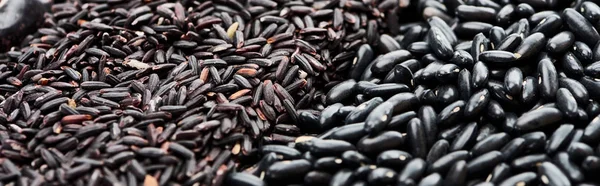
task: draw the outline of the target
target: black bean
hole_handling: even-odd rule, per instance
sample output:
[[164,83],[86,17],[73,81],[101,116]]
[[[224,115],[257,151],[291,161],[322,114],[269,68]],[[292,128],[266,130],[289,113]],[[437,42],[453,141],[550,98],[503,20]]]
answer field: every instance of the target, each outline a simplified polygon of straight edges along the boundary
[[406,165],[408,163],[413,159],[412,155],[406,152],[398,150],[388,150],[383,152],[378,155],[376,161],[379,166],[390,167],[388,168],[402,167]]
[[377,154],[381,152],[386,150],[395,149],[401,146],[404,141],[404,137],[399,132],[391,131],[387,131],[373,137],[366,136],[357,143],[357,149],[362,152],[366,154]]
[[558,109],[554,108],[541,108],[525,113],[517,120],[516,127],[517,129],[527,131],[554,124],[562,119],[563,115]]
[[428,171],[433,172],[437,172],[444,173],[456,162],[469,158],[469,152],[464,150],[458,150],[460,151],[456,151],[452,152],[440,157],[440,158],[433,162],[429,165]]
[[298,180],[291,180],[291,178],[298,178],[298,175],[304,175],[310,171],[311,165],[307,160],[299,159],[301,160],[296,160],[276,162],[267,169],[265,174],[265,178],[269,180],[275,181],[292,182]]
[[524,172],[507,178],[503,180],[498,184],[502,186],[515,185],[520,183],[525,184],[530,184],[535,183],[535,179],[536,179],[538,175],[536,173],[532,172]]
[[583,40],[586,44],[591,45],[595,45],[595,44],[592,40],[596,40],[600,39],[600,36],[594,27],[580,14],[576,12],[577,11],[571,8],[568,8],[563,11],[561,16],[565,21],[567,25],[574,33],[577,38],[585,38],[592,39],[590,40]]

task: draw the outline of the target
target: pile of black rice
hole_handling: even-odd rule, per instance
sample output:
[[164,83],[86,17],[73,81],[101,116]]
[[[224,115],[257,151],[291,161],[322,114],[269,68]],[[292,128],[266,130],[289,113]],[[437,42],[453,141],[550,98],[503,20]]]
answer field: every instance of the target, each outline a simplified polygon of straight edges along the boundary
[[52,5],[42,27],[0,57],[0,185],[120,185],[124,186],[187,185],[277,186],[282,185],[331,185],[335,186],[396,185],[442,186],[467,185],[600,185],[600,70],[600,8],[595,1],[572,0],[205,0],[69,0]]

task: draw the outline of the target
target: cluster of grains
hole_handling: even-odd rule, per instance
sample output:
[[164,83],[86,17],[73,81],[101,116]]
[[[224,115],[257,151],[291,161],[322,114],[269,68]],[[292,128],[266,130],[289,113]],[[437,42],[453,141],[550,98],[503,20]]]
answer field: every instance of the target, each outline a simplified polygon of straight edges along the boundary
[[600,26],[600,7],[592,1],[482,0],[472,1],[452,0],[436,1],[415,1],[416,15],[421,16],[423,21],[399,23],[398,36],[385,32],[379,36],[377,46],[370,43],[361,45],[345,80],[328,90],[321,98],[327,108],[311,110],[298,110],[298,122],[293,129],[289,128],[274,133],[296,137],[294,142],[264,145],[261,149],[263,158],[257,163],[229,176],[231,183],[253,185],[327,185],[337,186],[396,185],[442,186],[475,185],[479,186],[572,185],[600,185],[600,157],[600,36],[597,31]]
[[575,0],[241,0],[68,0],[53,4],[42,27],[0,57],[0,185],[120,185],[124,186],[185,185],[277,186],[282,185],[383,186],[526,185],[600,185],[600,67],[600,7],[593,1]]
[[[260,158],[259,147],[266,143],[289,140],[284,136],[270,135],[275,125],[298,123],[297,110],[325,107],[320,98],[325,87],[332,87],[346,76],[338,74],[349,69],[360,45],[370,42],[375,44],[385,24],[381,24],[383,15],[372,3],[336,1],[215,0],[211,1],[123,0],[70,0],[52,5],[51,12],[46,14],[43,27],[25,38],[21,44],[0,55],[0,165],[0,184],[12,185],[222,185],[226,174],[235,170],[242,161],[255,162]],[[386,9],[397,7],[392,2]]]

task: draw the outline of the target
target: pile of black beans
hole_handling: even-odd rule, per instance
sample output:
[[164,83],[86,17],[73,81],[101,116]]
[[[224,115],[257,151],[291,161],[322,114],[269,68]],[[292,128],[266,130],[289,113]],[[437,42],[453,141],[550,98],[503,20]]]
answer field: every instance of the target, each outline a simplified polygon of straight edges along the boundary
[[[600,26],[600,7],[593,1],[478,0],[474,1],[451,0],[414,2],[423,21],[400,23],[398,36],[383,33],[376,44],[363,44],[358,50],[347,78],[319,97],[325,108],[298,111],[297,130],[275,131],[285,135],[297,136],[295,142],[265,145],[260,149],[264,157],[258,163],[230,176],[230,183],[253,185],[322,185],[345,186],[382,185],[417,185],[421,186],[488,185],[514,186],[535,185],[600,185],[600,159],[600,53],[600,36],[597,30]],[[259,178],[246,179],[253,175]]]
[[347,186],[455,186],[600,185],[600,33],[600,8],[595,1],[571,0],[67,0],[55,2],[44,16],[42,26],[0,54],[0,185],[90,185],[150,186],[163,185],[249,186],[318,185]]

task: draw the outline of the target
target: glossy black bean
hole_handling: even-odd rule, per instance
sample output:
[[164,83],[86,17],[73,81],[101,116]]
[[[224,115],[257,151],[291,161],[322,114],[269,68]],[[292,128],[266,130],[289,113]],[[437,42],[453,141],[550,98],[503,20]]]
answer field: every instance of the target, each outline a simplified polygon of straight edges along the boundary
[[558,89],[559,85],[558,84],[558,77],[556,69],[551,61],[547,60],[543,60],[539,62],[538,67],[538,71],[539,75],[538,80],[540,87],[541,96],[545,99],[546,99],[550,100],[554,98]]
[[451,59],[449,61],[461,67],[471,67],[474,63],[473,57],[467,51],[463,50],[455,50],[453,55]]
[[329,173],[322,171],[309,171],[304,178],[304,183],[307,184],[321,185],[325,185],[329,184],[332,178],[332,175]]
[[303,178],[304,175],[310,171],[311,167],[311,163],[309,161],[302,159],[297,160],[285,161],[276,162],[267,169],[265,174],[265,178],[272,181],[278,181],[287,183],[291,183],[299,181],[298,178]]
[[510,163],[511,167],[516,170],[530,170],[536,167],[538,164],[549,160],[549,157],[545,154],[532,154],[528,155],[517,158]]
[[438,173],[433,173],[429,175],[424,177],[419,183],[418,185],[421,186],[440,186],[443,184],[443,180],[440,174]]
[[356,107],[354,106],[345,106],[341,107],[338,111],[337,116],[341,118],[344,118],[348,116],[352,111],[356,110]]
[[379,84],[375,86],[371,87],[368,88],[363,91],[364,95],[370,97],[383,97],[387,98],[401,92],[408,92],[410,89],[407,85],[403,84],[391,83],[388,83],[384,84]]
[[414,182],[421,179],[421,178],[425,173],[427,167],[427,163],[423,160],[419,158],[415,158],[410,161],[406,165],[398,175],[398,184],[408,185],[415,184]]
[[502,148],[504,145],[510,141],[510,137],[507,133],[501,132],[503,133],[499,133],[493,134],[475,144],[471,150],[471,155],[475,157],[488,152]]
[[421,65],[419,61],[414,59],[410,59],[396,65],[386,76],[383,80],[383,83],[398,83],[405,84],[410,86],[414,86],[413,77],[413,72],[415,72],[421,68]]
[[365,68],[373,61],[374,56],[373,51],[370,45],[366,44],[362,44],[359,48],[357,52],[357,55],[353,62],[353,64],[351,68],[350,77],[351,78],[357,81],[359,80],[363,73]]
[[533,130],[554,124],[558,122],[563,118],[563,114],[558,109],[554,108],[539,108],[539,109],[531,111],[525,113],[518,119],[516,124],[516,128],[523,131]]
[[450,42],[443,33],[441,29],[437,27],[432,27],[429,29],[428,38],[428,42],[431,49],[436,56],[437,57],[444,60],[449,59],[452,57],[454,52]]
[[450,146],[449,142],[443,139],[441,139],[432,145],[428,153],[426,158],[427,162],[431,164],[432,163],[436,161],[441,157],[447,154]]
[[395,106],[394,107],[393,113],[401,113],[418,108],[420,106],[417,98],[415,94],[408,92],[405,93],[399,93],[389,98],[389,99],[385,101],[391,103]]
[[579,166],[571,161],[569,155],[565,152],[559,152],[554,156],[553,161],[553,163],[557,165],[566,175],[569,179],[575,183],[578,183],[584,181],[584,175],[581,170]]
[[593,62],[594,55],[591,48],[586,44],[583,42],[579,41],[575,41],[571,50],[571,51],[577,58],[579,60],[585,64],[589,64],[589,63]]
[[405,130],[407,123],[413,118],[417,117],[417,113],[413,111],[410,111],[400,114],[393,116],[390,122],[386,128],[389,129],[401,131]]
[[586,67],[584,71],[586,75],[592,77],[592,78],[596,78],[600,77],[600,63],[596,62],[594,62]]
[[238,172],[240,173],[232,173],[227,175],[224,183],[227,185],[252,186],[264,186],[267,184],[264,181],[254,175],[242,172]]
[[442,139],[449,140],[449,141],[454,139],[462,130],[466,125],[465,123],[460,123],[460,124],[441,130],[438,137]]
[[406,152],[399,150],[388,150],[383,152],[378,155],[376,161],[379,166],[391,168],[396,168],[403,167],[414,158],[413,157],[412,155]]
[[600,138],[600,115],[598,115],[592,119],[589,124],[585,127],[584,132],[582,137],[582,141],[590,143],[594,143],[598,141]]
[[559,88],[556,94],[556,105],[558,109],[562,111],[565,116],[569,118],[573,118],[577,115],[577,111],[578,105],[577,107],[577,102],[574,97],[567,88]]
[[378,167],[375,165],[364,165],[359,167],[354,171],[353,175],[354,179],[359,180],[366,180],[371,172],[372,171]]
[[357,143],[357,149],[361,152],[368,154],[377,154],[383,151],[400,148],[404,142],[404,138],[402,134],[398,132],[394,131],[387,131],[381,133],[376,136],[370,137],[371,136],[366,136]]
[[498,25],[506,26],[510,24],[514,19],[516,16],[515,6],[512,4],[506,4],[500,9],[496,15],[496,23],[500,24]]
[[522,135],[521,138],[525,139],[525,143],[526,149],[525,147],[525,152],[539,152],[543,151],[546,145],[547,138],[545,134],[542,132],[537,131],[539,132],[532,132]]
[[497,151],[493,151],[486,153],[479,156],[475,158],[468,162],[467,167],[468,173],[474,177],[486,175],[490,173],[495,166],[503,161],[502,154],[501,152]]
[[458,66],[454,64],[445,64],[439,68],[435,76],[436,76],[437,80],[440,82],[444,83],[455,82],[460,70],[459,66]]
[[547,36],[552,36],[556,34],[560,29],[563,23],[563,21],[560,16],[556,15],[553,14],[546,17],[539,22],[531,31],[531,33],[535,33],[538,32],[543,34]]
[[478,116],[487,106],[490,100],[490,97],[489,92],[487,89],[483,89],[479,91],[474,93],[471,97],[466,103],[464,112],[464,116],[468,118],[472,118]]
[[499,46],[504,38],[506,37],[506,33],[504,29],[500,27],[496,26],[494,26],[490,31],[489,35],[490,41],[493,46],[492,48],[496,48],[496,46]]
[[317,157],[330,156],[338,156],[342,154],[344,152],[348,150],[355,150],[356,148],[351,144],[345,141],[337,140],[329,140],[313,139],[304,143],[308,144],[306,145],[311,153],[313,155]]
[[457,7],[456,12],[456,16],[463,20],[468,21],[474,21],[491,22],[495,20],[496,16],[496,9],[480,6],[461,5]]
[[382,130],[388,125],[391,120],[392,115],[394,108],[394,104],[386,101],[376,107],[367,117],[365,121],[364,130],[371,135],[379,133]]
[[400,44],[389,35],[387,34],[382,34],[379,39],[378,48],[379,46],[380,51],[384,52],[382,53],[387,53],[393,51],[401,49],[401,48]]
[[457,37],[450,26],[444,21],[439,17],[436,16],[429,19],[428,22],[431,27],[436,27],[440,29],[440,30],[445,36],[452,46],[456,45],[458,41]]
[[547,39],[542,33],[534,33],[523,39],[523,40],[519,46],[515,50],[515,56],[521,56],[518,58],[529,58],[534,56],[543,49],[544,49],[545,45],[546,45]]
[[488,50],[490,51],[485,51],[480,54],[479,59],[482,61],[494,66],[501,66],[505,67],[508,66],[512,66],[521,56],[521,54],[498,50]]
[[578,40],[585,42],[588,46],[596,45],[596,41],[600,40],[600,36],[596,30],[591,23],[587,21],[584,17],[575,10],[571,8],[568,8],[563,10],[561,17],[565,22],[568,27],[574,34]]
[[[313,114],[309,112],[298,112],[298,122],[297,126],[303,131],[318,131],[322,130],[319,116]],[[334,114],[332,109],[330,114]]]
[[479,127],[475,140],[477,142],[479,142],[483,140],[489,136],[497,132],[499,129],[496,128],[493,124],[489,123],[486,123]]
[[569,155],[570,156],[572,161],[576,162],[580,162],[584,160],[587,156],[591,156],[594,155],[594,150],[588,145],[584,143],[578,142],[573,142],[572,144],[571,142],[566,150]]
[[498,185],[501,186],[509,186],[521,184],[526,185],[534,184],[535,183],[538,176],[536,173],[532,172],[524,172],[507,178],[499,183]]
[[497,46],[496,47],[497,50],[507,51],[511,52],[515,50],[519,45],[520,47],[522,40],[523,42],[523,36],[518,34],[511,34],[509,35],[501,41],[501,43]]
[[346,186],[353,182],[352,175],[352,171],[348,169],[343,169],[334,174],[329,183],[330,186]]
[[584,74],[584,68],[580,61],[576,57],[573,53],[569,52],[567,52],[562,56],[561,61],[560,61],[562,65],[561,66],[564,72],[571,77],[578,78],[582,77]]
[[407,128],[407,139],[413,155],[418,158],[425,158],[427,154],[427,144],[426,133],[420,119],[416,118],[413,118],[413,119],[409,121]]
[[530,76],[526,76],[523,82],[523,89],[522,93],[520,97],[521,97],[522,102],[529,105],[534,103],[542,96],[538,95],[540,94],[538,90],[539,88],[537,78]]
[[461,100],[459,100],[447,106],[438,114],[436,123],[441,126],[452,126],[456,125],[457,120],[464,114],[465,102]]
[[336,103],[327,107],[322,111],[320,116],[319,119],[321,126],[320,128],[326,130],[332,128],[336,125],[337,125],[336,120],[337,122],[337,116],[338,110],[344,105],[340,103]]
[[521,70],[518,68],[514,67],[507,70],[504,80],[504,85],[508,93],[509,93],[514,96],[517,96],[521,94],[522,90],[523,78],[523,74]]
[[586,108],[585,109],[586,112],[590,117],[596,115],[600,114],[600,104],[598,104],[598,102],[591,100],[590,100],[586,103],[588,104]]
[[503,159],[506,161],[510,161],[519,156],[526,150],[526,140],[522,138],[514,138],[505,145],[504,146],[500,151],[501,152],[502,152]]
[[411,58],[412,58],[412,56],[409,51],[405,50],[398,50],[386,54],[382,56],[377,60],[375,61],[373,65],[370,69],[373,73],[378,74],[384,75],[388,73],[391,69],[392,70],[395,65],[399,63],[407,60]]
[[593,54],[593,61],[599,61],[600,59],[600,44],[596,43],[598,44],[594,45],[592,52]]
[[453,142],[452,141],[449,151],[454,151],[466,149],[471,145],[473,144],[476,138],[477,131],[478,127],[476,122],[470,122],[472,123],[468,123],[456,137]]
[[[518,132],[515,127],[516,123],[516,122],[518,118],[516,114],[511,112],[505,112],[504,114],[505,118],[504,120],[499,122],[500,128],[502,129],[506,132],[512,135],[515,134],[519,133]],[[491,106],[494,101],[491,101],[490,104]],[[499,104],[498,105],[499,107]],[[489,111],[489,108],[488,109]]]
[[432,51],[428,43],[420,41],[421,42],[415,42],[410,44],[407,48],[407,50],[414,54],[419,54],[417,55],[421,56],[425,54],[429,53]]
[[461,100],[466,100],[470,98],[472,94],[471,85],[471,73],[467,69],[463,69],[459,72],[458,79],[458,83],[457,81],[459,92],[459,96]]
[[580,79],[579,80],[579,81],[588,91],[590,98],[595,99],[596,99],[600,98],[600,93],[596,90],[600,90],[600,83],[597,79],[585,76]]
[[456,162],[450,169],[446,175],[444,182],[444,185],[464,185],[466,181],[467,175],[468,174],[466,161],[462,160],[457,162]]
[[487,51],[489,47],[489,43],[490,41],[482,34],[484,33],[480,33],[476,35],[475,35],[472,42],[470,50],[470,53],[472,57],[474,62],[478,62],[480,54],[484,51]]
[[341,158],[335,157],[322,157],[313,162],[313,165],[314,169],[322,171],[330,172],[334,172],[344,167],[343,161]]
[[[420,84],[426,84],[432,82],[434,82],[436,80],[435,76],[437,72],[443,65],[443,63],[436,61],[434,61],[426,66],[426,67],[416,72],[415,72],[414,76],[415,80],[415,83]],[[418,73],[421,72],[421,74]]]
[[348,114],[345,120],[345,123],[349,124],[364,121],[370,112],[376,107],[380,104],[383,103],[383,99],[379,97],[375,97],[377,98],[372,98],[372,99],[357,106],[353,111]]
[[361,153],[357,151],[347,151],[343,153],[341,157],[345,165],[351,167],[351,168],[355,168],[365,164],[369,164],[372,163],[371,159],[370,159]]
[[506,27],[506,32],[510,34],[517,34],[522,36],[523,37],[530,35],[530,27],[528,19],[522,18],[521,19],[507,28]]
[[391,184],[395,182],[396,180],[397,174],[394,170],[387,168],[383,167],[379,167],[372,171],[369,175],[367,180],[369,184],[378,185],[382,185]]
[[501,163],[497,165],[496,165],[492,171],[488,176],[486,179],[487,182],[491,182],[492,183],[497,184],[501,181],[505,179],[511,175],[511,170],[509,165],[505,163]]
[[445,173],[454,163],[459,161],[468,159],[469,157],[469,152],[465,150],[458,150],[460,151],[455,151],[447,154],[441,157],[433,163],[429,164],[429,168],[427,170],[430,172],[434,172]]
[[571,183],[567,177],[557,166],[550,162],[544,162],[539,166],[538,167],[538,175],[540,176],[542,183],[549,185],[571,185]]
[[444,106],[459,100],[459,94],[458,90],[455,86],[447,84],[445,85],[441,85],[436,88],[435,92],[437,95],[437,97],[435,101],[437,105]]
[[486,86],[488,81],[489,75],[489,70],[487,66],[482,62],[478,62],[474,64],[471,81],[471,87],[475,90],[477,90],[482,88]]
[[581,167],[585,172],[586,170],[587,175],[592,176],[594,175],[594,173],[600,170],[600,158],[597,156],[587,156],[582,163]]
[[342,82],[333,87],[327,94],[326,99],[326,103],[330,105],[336,103],[344,102],[344,100],[346,100],[354,95],[356,82],[354,79],[350,79]]
[[299,151],[293,148],[287,146],[281,145],[266,145],[261,148],[261,152],[264,154],[268,154],[272,152],[277,154],[283,158],[284,159],[295,159],[300,158],[301,154]]
[[546,50],[551,53],[559,54],[569,50],[575,41],[575,39],[574,34],[569,31],[564,31],[557,34],[553,37],[549,39],[547,44],[546,46]]
[[486,33],[490,32],[488,31],[494,26],[488,23],[478,22],[463,22],[461,23],[460,23],[453,29],[455,33],[457,33],[458,36],[462,38],[470,38],[478,34],[479,33]]
[[[422,127],[425,134],[436,134],[438,133],[438,129],[436,121],[436,113],[433,107],[425,105],[420,108],[418,112],[418,116],[421,122]],[[427,147],[429,147],[435,143],[436,137],[435,135],[425,135],[425,136]],[[394,118],[396,117],[395,115]]]

